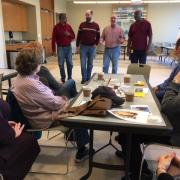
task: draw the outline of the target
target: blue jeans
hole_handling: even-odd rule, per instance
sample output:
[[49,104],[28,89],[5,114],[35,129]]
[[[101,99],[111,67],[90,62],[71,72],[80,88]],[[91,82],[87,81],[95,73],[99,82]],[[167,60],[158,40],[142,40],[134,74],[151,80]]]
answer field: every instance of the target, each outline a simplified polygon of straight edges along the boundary
[[118,63],[120,55],[120,48],[118,45],[117,47],[111,48],[105,48],[104,54],[103,57],[103,71],[104,73],[108,73],[110,61],[111,61],[112,65],[112,72],[113,74],[117,74],[118,68]]
[[130,59],[132,64],[133,63],[146,64],[146,59],[147,55],[145,50],[134,50],[134,52],[130,54]]
[[68,79],[71,79],[72,77],[72,69],[73,65],[72,60],[72,49],[70,44],[69,46],[65,46],[65,47],[58,46],[58,61],[60,70],[61,80],[63,80],[63,82],[66,78],[65,70],[64,67],[64,63],[66,59],[67,71],[68,75]]
[[77,95],[77,91],[75,81],[72,79],[71,79],[67,81],[63,84],[63,86],[67,91],[69,93],[70,97],[71,98],[75,97]]
[[82,80],[84,81],[88,81],[90,79],[93,66],[93,60],[95,56],[96,52],[96,48],[94,46],[90,46],[82,45],[80,47],[80,54],[81,68]]

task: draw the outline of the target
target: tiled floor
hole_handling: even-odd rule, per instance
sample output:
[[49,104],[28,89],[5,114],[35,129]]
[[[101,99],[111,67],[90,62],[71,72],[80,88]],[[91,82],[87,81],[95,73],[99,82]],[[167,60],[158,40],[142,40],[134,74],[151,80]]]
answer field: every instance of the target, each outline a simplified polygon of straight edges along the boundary
[[[55,172],[59,172],[63,173],[65,169],[65,153],[64,149],[55,147],[42,147],[42,150],[38,158],[32,167],[32,171],[38,171]],[[74,163],[74,158],[76,151],[70,144],[70,148],[68,149],[68,153],[70,172],[68,175],[57,175],[39,174],[29,173],[25,179],[28,180],[47,180],[51,179],[56,180],[77,180],[86,173],[88,165],[87,161],[84,162],[78,165]],[[148,60],[148,64],[150,64],[152,68],[150,78],[150,84],[153,86],[161,82],[168,77],[172,68],[167,62],[167,64],[160,62],[156,59],[152,59]],[[124,175],[123,172],[112,171],[96,169],[94,167],[91,177],[88,179],[93,180],[97,179],[102,180],[113,180],[120,179],[120,177]],[[114,153],[115,151],[109,147],[95,156],[95,159],[101,161],[111,163],[109,162],[116,163],[124,163],[121,159],[117,158]],[[79,90],[81,87],[80,83],[81,79],[81,73],[80,69],[79,56],[75,55],[73,59],[74,63],[73,73],[73,77],[76,81]],[[95,134],[95,149],[96,149],[106,143],[109,139],[109,133],[107,132],[97,131]],[[40,141],[40,144],[53,146],[64,145],[64,141],[63,136],[59,136],[51,141],[45,140],[46,135],[44,132],[43,137]],[[59,73],[59,69],[57,63],[57,58],[49,58],[48,61],[47,66],[58,80],[60,80]],[[102,55],[98,55],[94,63],[94,67],[93,72],[100,72],[102,69]],[[129,63],[128,59],[127,61],[121,60],[119,67],[119,73],[126,73],[127,67]],[[115,142],[114,142],[117,146],[119,145]]]

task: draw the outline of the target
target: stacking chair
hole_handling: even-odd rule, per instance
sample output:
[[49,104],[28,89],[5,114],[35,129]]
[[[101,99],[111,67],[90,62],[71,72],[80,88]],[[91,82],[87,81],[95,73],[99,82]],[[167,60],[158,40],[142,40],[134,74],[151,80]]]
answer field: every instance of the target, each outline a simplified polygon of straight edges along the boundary
[[2,93],[2,80],[3,74],[0,74],[0,97],[3,98]]
[[[142,166],[142,165],[145,159],[147,160],[149,168],[150,168],[154,175],[155,176],[156,176],[157,162],[160,156],[173,152],[175,152],[178,157],[180,157],[180,144],[176,144],[175,146],[171,145],[159,144],[153,143],[155,144],[150,144],[145,146],[143,153],[140,172],[140,176],[141,178]],[[180,178],[179,176],[178,178]]]
[[3,176],[0,172],[0,180],[4,180]]
[[[31,133],[38,139],[40,139],[42,134],[42,131],[48,131],[47,138],[49,140],[50,140],[63,133],[65,136],[65,146],[62,147],[60,146],[57,147],[64,148],[65,148],[66,164],[66,169],[65,173],[57,173],[39,172],[30,172],[32,173],[49,174],[61,175],[65,175],[69,173],[69,167],[68,150],[68,146],[67,148],[69,138],[71,135],[72,133],[74,136],[74,132],[73,129],[69,131],[69,128],[65,127],[61,125],[56,126],[44,129],[32,129],[28,121],[25,116],[24,116],[22,111],[15,97],[11,91],[9,89],[7,96],[7,102],[9,103],[11,110],[11,119],[15,121],[16,122],[20,122],[20,123],[25,125],[25,130],[30,133]],[[49,138],[49,132],[52,131],[59,131],[59,133]],[[72,142],[73,146],[74,148],[75,146]],[[56,146],[51,146],[54,147]]]
[[127,74],[144,75],[145,79],[148,81],[149,81],[150,71],[151,71],[151,67],[150,65],[142,64],[137,64],[133,63],[133,64],[128,65],[127,72]]
[[162,48],[161,47],[157,47],[156,46],[155,51],[156,56],[158,56],[160,61],[164,60],[165,62],[165,58],[166,59],[168,55],[167,52],[162,51]]

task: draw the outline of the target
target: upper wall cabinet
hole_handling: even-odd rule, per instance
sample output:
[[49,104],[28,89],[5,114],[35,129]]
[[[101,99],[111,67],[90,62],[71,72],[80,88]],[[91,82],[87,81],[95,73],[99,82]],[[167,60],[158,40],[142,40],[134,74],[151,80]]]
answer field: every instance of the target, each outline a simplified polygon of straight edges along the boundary
[[11,31],[20,32],[24,32],[28,31],[28,18],[27,7],[24,5],[11,2],[6,1],[2,1],[3,18],[4,26],[4,31]]
[[51,11],[55,10],[54,9],[54,0],[40,0],[40,7],[41,9],[45,9]]

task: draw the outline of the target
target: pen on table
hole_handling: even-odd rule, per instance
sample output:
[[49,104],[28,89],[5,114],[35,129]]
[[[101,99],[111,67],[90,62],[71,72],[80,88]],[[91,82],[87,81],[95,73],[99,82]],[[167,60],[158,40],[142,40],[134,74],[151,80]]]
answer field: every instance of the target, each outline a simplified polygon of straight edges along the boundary
[[106,86],[108,86],[111,80],[111,76],[108,81]]

